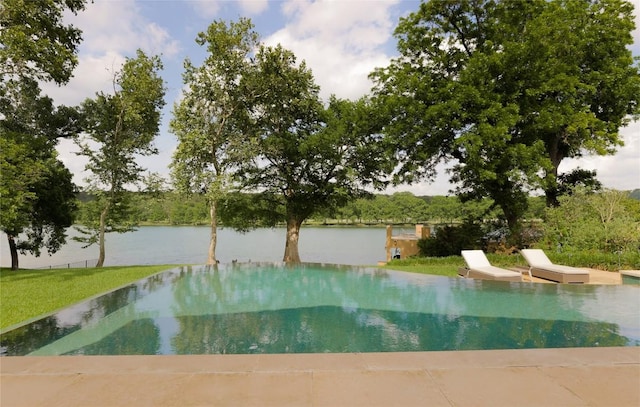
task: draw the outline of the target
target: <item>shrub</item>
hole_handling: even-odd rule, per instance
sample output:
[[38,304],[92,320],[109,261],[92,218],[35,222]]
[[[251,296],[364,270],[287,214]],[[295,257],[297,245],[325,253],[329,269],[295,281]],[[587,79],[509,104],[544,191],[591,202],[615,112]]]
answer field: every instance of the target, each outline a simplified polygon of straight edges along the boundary
[[462,224],[457,226],[446,226],[437,230],[436,234],[426,239],[422,239],[418,241],[418,246],[421,256],[430,257],[443,257],[455,255],[460,255],[461,250],[468,249],[481,248],[481,241],[484,234],[481,225],[472,221],[466,221]]
[[560,197],[560,206],[547,209],[545,214],[544,231],[544,243],[548,247],[558,247],[565,251],[573,251],[634,252],[638,252],[640,241],[640,223],[632,210],[632,206],[627,203],[630,199],[625,192],[608,190],[598,193],[590,193],[584,190],[579,189],[569,196]]

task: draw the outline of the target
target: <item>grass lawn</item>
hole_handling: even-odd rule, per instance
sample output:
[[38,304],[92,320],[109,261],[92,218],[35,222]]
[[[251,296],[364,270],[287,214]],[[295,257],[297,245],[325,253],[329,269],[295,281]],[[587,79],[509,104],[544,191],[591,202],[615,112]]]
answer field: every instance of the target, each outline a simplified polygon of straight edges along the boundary
[[[456,277],[459,266],[465,268],[466,264],[461,256],[450,256],[448,257],[428,257],[430,258],[418,257],[401,260],[394,260],[388,263],[384,268],[395,270],[452,277]],[[495,254],[486,254],[492,265],[506,268],[526,264],[520,255],[514,255],[510,256]]]
[[[615,271],[623,269],[640,269],[640,252],[626,252],[622,254],[599,252],[567,252],[559,253],[548,250],[544,251],[554,263],[577,267],[584,267],[602,270]],[[457,273],[458,268],[467,266],[461,256],[438,257],[418,257],[401,260],[394,260],[388,263],[384,268],[405,271],[454,277]],[[527,263],[519,253],[511,255],[491,253],[486,253],[487,257],[491,264],[498,267],[507,268],[518,266],[527,267]]]
[[393,260],[382,267],[387,269],[419,273],[453,277],[457,275],[457,269],[465,264],[460,256],[449,256],[451,257],[435,258],[411,258],[403,260]]
[[52,312],[91,297],[125,285],[161,271],[175,267],[171,265],[153,265],[151,266],[130,266],[95,268],[36,270],[29,269],[13,271],[6,268],[0,269],[0,330],[41,315]]

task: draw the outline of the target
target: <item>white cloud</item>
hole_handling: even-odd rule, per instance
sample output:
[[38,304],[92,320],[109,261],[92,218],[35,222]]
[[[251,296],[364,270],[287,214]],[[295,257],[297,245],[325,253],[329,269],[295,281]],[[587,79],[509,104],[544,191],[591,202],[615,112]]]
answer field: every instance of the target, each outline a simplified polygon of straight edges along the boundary
[[150,54],[162,54],[168,57],[173,57],[179,50],[179,43],[172,39],[168,31],[155,23],[150,21],[142,15],[140,10],[135,1],[119,1],[115,6],[113,2],[96,0],[95,2],[87,4],[85,11],[79,13],[75,16],[68,16],[68,20],[82,30],[83,41],[81,47],[81,51],[96,55],[108,52],[113,52],[133,57],[135,50],[139,48]]
[[300,60],[305,60],[308,67],[312,69],[317,82],[321,87],[321,96],[325,99],[333,93],[340,97],[354,99],[366,94],[372,88],[367,76],[375,67],[387,65],[389,58],[384,52],[383,46],[391,37],[395,22],[390,19],[390,9],[398,1],[322,1],[291,0],[283,3],[281,11],[291,20],[286,26],[264,40],[267,45],[279,44],[293,51]]
[[640,188],[640,121],[637,121],[620,130],[621,137],[625,143],[624,147],[620,148],[616,154],[611,156],[598,156],[592,155],[585,157],[565,160],[560,164],[559,172],[568,172],[579,167],[586,170],[596,170],[598,179],[603,183],[604,187],[613,189],[624,190],[631,190]]
[[219,13],[221,6],[221,2],[216,0],[192,0],[187,2],[201,17],[206,18],[211,18],[215,16]]
[[[96,0],[86,5],[86,10],[75,15],[67,13],[65,20],[81,29],[83,39],[79,51],[79,63],[70,82],[61,88],[51,84],[42,84],[43,91],[54,99],[56,104],[77,105],[87,98],[94,96],[96,92],[113,93],[113,75],[121,69],[126,57],[134,57],[136,49],[141,49],[149,55],[161,54],[165,57],[170,58],[178,54],[180,48],[179,44],[166,29],[144,17],[135,1],[123,1],[113,2]],[[57,148],[60,158],[74,175],[74,182],[84,184],[83,179],[86,175],[84,169],[87,159],[76,156],[77,147],[71,140],[61,140]]]
[[[212,18],[217,16],[221,13],[223,5],[229,5],[233,2],[228,2],[217,0],[190,0],[186,2],[203,18]],[[251,15],[257,15],[265,11],[269,7],[268,0],[237,0],[239,8],[244,12]]]
[[259,14],[265,11],[268,7],[268,0],[240,0],[240,5],[242,9],[246,12],[250,14],[255,15]]
[[168,58],[175,56],[181,48],[166,29],[142,16],[140,10],[134,1],[120,1],[116,3],[107,1],[96,0],[87,5],[86,10],[75,15],[67,14],[64,19],[81,29],[83,38],[80,48],[78,65],[74,71],[72,80],[62,88],[48,83],[42,85],[43,90],[59,104],[74,105],[100,91],[108,93],[112,91],[112,82],[114,73],[119,71],[126,57],[134,57],[136,49],[141,49],[149,55],[161,54]]
[[54,99],[57,104],[72,105],[79,105],[84,99],[92,97],[98,92],[112,93],[113,87],[113,77],[115,72],[119,71],[125,61],[124,57],[116,52],[110,51],[98,56],[86,55],[81,55],[78,66],[74,71],[74,75],[70,82],[61,88],[48,82],[42,85],[43,91],[48,95]]
[[73,175],[73,182],[77,185],[86,185],[84,180],[89,174],[85,171],[85,167],[88,162],[87,157],[75,155],[79,150],[78,146],[71,140],[67,139],[60,139],[57,146],[56,150],[58,153],[58,157]]

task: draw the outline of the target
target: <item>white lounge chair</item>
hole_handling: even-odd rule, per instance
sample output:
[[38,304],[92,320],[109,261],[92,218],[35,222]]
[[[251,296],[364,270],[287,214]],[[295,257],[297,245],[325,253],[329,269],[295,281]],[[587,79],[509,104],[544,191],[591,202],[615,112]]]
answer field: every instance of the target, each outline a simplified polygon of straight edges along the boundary
[[534,276],[545,279],[562,283],[589,283],[589,270],[563,265],[554,264],[546,255],[542,249],[522,249],[520,252],[529,265],[530,273]]
[[505,269],[497,267],[491,265],[486,256],[482,250],[462,250],[461,253],[468,267],[459,269],[458,274],[464,277],[471,278],[488,280],[511,281],[522,281],[522,276],[520,272]]

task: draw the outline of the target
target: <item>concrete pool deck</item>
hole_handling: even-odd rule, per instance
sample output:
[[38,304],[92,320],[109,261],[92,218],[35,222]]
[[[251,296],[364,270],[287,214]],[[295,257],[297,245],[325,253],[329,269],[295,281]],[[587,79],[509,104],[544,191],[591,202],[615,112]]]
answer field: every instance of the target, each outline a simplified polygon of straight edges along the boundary
[[5,357],[1,358],[0,404],[4,407],[17,406],[362,406],[640,406],[640,347],[621,347],[434,352],[331,354],[239,355]]

